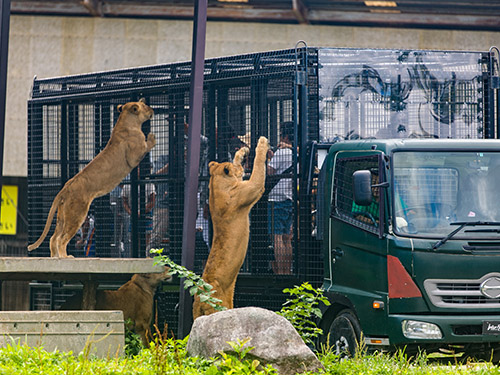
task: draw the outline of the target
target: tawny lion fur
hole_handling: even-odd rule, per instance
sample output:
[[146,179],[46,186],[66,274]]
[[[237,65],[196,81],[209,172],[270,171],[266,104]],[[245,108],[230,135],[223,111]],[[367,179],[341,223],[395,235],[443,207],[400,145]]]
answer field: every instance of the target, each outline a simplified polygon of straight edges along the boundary
[[[96,297],[96,310],[122,310],[126,322],[129,318],[132,323],[131,329],[140,336],[144,344],[147,345],[147,334],[152,323],[154,295],[157,288],[162,281],[167,281],[171,280],[170,269],[165,265],[165,271],[161,273],[134,274],[130,280],[115,291],[105,290],[98,290]],[[61,310],[81,310],[82,298],[81,294],[77,294],[61,306]]]
[[39,247],[49,232],[55,212],[58,211],[56,226],[54,233],[50,240],[50,248],[51,256],[63,258],[68,257],[66,249],[68,243],[77,232],[83,223],[93,200],[110,192],[137,166],[144,157],[155,145],[155,137],[153,133],[148,134],[147,141],[141,129],[141,125],[153,116],[153,110],[145,104],[146,100],[142,99],[138,102],[131,102],[118,106],[118,111],[121,112],[107,145],[87,166],[67,182],[55,198],[50,209],[44,230],[39,239],[33,244],[28,246],[28,250],[31,251]]
[[[228,162],[222,163],[212,162],[208,165],[210,170],[209,193],[209,205],[213,227],[213,238],[212,245],[202,277],[208,283],[212,285],[215,291],[213,296],[222,300],[222,306],[229,309],[233,308],[233,301],[234,289],[238,273],[243,263],[247,251],[249,236],[249,212],[254,205],[261,197],[265,189],[266,167],[266,157],[269,147],[268,140],[264,137],[260,137],[256,150],[252,174],[249,180],[243,181],[244,170],[241,164],[245,156],[249,153],[249,149],[245,147],[237,151],[233,163]],[[216,311],[207,304],[202,302],[196,297],[193,306],[193,318],[212,313]]]

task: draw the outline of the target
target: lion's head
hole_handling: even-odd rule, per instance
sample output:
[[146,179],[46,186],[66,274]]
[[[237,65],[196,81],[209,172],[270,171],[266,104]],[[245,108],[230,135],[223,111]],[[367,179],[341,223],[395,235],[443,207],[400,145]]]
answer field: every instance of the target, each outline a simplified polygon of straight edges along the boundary
[[172,279],[171,271],[169,267],[168,266],[164,266],[164,271],[160,273],[154,272],[156,273],[136,274],[134,275],[136,282],[140,282],[139,283],[143,282],[150,286],[154,288],[156,288],[161,282],[166,281],[170,282]]
[[226,181],[230,183],[241,180],[245,171],[241,165],[234,164],[230,162],[219,163],[214,161],[209,163],[209,170],[211,178],[215,178],[220,177],[222,181]]
[[127,113],[137,117],[141,124],[142,123],[152,118],[154,113],[153,109],[146,105],[145,99],[141,98],[138,102],[130,102],[123,105],[118,105],[117,108],[118,112],[122,115],[122,114]]

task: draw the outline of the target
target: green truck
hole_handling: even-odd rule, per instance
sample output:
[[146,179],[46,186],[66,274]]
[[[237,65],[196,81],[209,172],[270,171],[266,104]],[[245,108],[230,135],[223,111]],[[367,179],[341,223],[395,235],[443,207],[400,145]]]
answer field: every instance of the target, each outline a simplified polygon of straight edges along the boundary
[[376,139],[338,141],[331,146],[324,160],[319,179],[321,202],[319,213],[322,222],[325,279],[322,287],[332,304],[325,311],[320,326],[324,329],[323,341],[329,340],[338,352],[354,354],[363,342],[369,349],[390,350],[405,348],[409,353],[421,348],[429,352],[444,349],[490,359],[500,360],[500,200],[498,194],[500,183],[500,140]]

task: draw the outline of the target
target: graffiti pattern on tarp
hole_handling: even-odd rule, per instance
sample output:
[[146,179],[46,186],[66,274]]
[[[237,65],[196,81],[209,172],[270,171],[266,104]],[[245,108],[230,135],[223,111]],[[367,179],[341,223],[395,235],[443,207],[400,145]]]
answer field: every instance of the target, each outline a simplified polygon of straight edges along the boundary
[[431,138],[483,138],[483,108],[482,104],[483,88],[481,53],[470,52],[415,51],[379,50],[326,49],[319,49],[319,81],[320,139],[324,142],[330,142],[338,139],[426,137]]

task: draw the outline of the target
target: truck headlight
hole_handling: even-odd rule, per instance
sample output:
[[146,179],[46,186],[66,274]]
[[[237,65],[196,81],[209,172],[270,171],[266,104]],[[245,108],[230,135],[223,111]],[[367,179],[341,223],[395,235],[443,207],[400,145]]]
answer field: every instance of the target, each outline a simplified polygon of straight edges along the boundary
[[432,323],[418,321],[408,320],[404,320],[402,323],[402,327],[403,333],[406,338],[415,339],[440,339],[443,337],[440,328],[436,325]]

